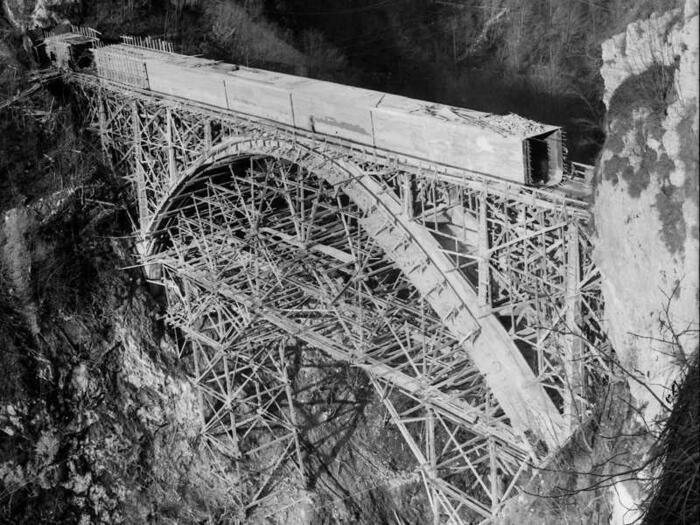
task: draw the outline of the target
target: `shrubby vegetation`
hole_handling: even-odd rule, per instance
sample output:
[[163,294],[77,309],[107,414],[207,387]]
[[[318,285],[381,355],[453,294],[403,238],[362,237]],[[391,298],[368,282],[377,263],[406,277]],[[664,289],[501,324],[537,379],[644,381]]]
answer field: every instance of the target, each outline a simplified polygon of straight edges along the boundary
[[686,363],[683,378],[674,383],[672,393],[668,400],[673,405],[673,409],[656,444],[652,454],[657,475],[652,481],[652,489],[645,506],[644,525],[687,524],[697,523],[700,518],[700,445],[698,438],[700,431],[700,370],[697,351],[691,362]]
[[258,9],[247,10],[244,6],[235,3],[220,1],[210,2],[205,9],[205,15],[211,24],[211,43],[217,46],[222,54],[228,54],[233,60],[247,65],[262,62],[284,65],[302,70],[308,62],[305,55],[285,40],[285,35],[274,25],[261,16]]

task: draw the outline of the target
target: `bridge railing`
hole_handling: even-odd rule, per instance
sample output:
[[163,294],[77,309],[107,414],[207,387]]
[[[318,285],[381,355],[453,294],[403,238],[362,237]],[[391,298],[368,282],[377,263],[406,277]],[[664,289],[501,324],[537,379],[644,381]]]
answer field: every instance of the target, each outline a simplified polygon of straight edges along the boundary
[[174,53],[174,47],[171,42],[155,38],[149,37],[122,35],[121,37],[123,44],[161,52]]
[[569,177],[574,181],[588,184],[592,181],[594,173],[594,166],[576,162],[570,162]]
[[79,26],[71,24],[69,29],[60,31],[56,28],[49,30],[42,30],[41,33],[43,39],[58,37],[65,34],[78,34],[93,40],[93,47],[102,47],[104,44],[100,38],[101,33],[95,29],[85,26]]

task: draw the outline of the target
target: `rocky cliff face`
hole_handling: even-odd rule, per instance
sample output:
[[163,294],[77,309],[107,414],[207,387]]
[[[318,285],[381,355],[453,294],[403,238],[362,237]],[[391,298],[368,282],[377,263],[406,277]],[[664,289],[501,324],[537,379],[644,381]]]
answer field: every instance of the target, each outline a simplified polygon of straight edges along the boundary
[[[632,395],[639,410],[640,426],[654,429],[667,414],[673,388],[698,344],[698,0],[687,0],[681,8],[631,24],[626,31],[603,43],[603,66],[601,72],[605,82],[605,102],[608,107],[607,137],[598,168],[594,212],[597,240],[594,258],[604,277],[607,329],[622,366],[627,374]],[[619,504],[613,522],[631,522],[635,514],[625,511],[624,506],[635,507],[635,491],[618,487]]]
[[136,523],[158,522],[198,523],[235,507],[229,489],[236,481],[221,475],[219,459],[206,448],[199,437],[201,422],[195,387],[179,367],[175,345],[158,325],[158,304],[147,294],[138,271],[117,269],[132,264],[131,247],[113,227],[123,223],[119,206],[103,204],[115,195],[93,179],[90,190],[56,192],[29,205],[5,211],[0,203],[0,368],[3,374],[0,386],[0,523]]
[[594,210],[597,235],[596,261],[604,277],[608,331],[623,365],[645,385],[632,382],[633,394],[644,407],[644,414],[649,423],[661,414],[666,394],[683,361],[697,347],[698,256],[698,1],[688,0],[683,8],[630,25],[626,33],[617,36],[603,44],[604,74],[608,112],[608,136],[600,161]]

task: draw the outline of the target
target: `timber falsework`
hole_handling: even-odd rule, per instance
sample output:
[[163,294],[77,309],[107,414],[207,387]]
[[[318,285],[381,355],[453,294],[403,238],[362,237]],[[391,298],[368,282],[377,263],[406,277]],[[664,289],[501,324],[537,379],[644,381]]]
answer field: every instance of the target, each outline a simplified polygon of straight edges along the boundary
[[[87,101],[89,125],[98,133],[105,157],[115,173],[130,178],[138,208],[141,255],[153,279],[165,288],[169,303],[167,321],[180,335],[181,358],[190,362],[200,395],[203,439],[212,452],[233,458],[241,483],[238,491],[242,509],[263,509],[282,478],[304,481],[308,475],[295,400],[290,350],[301,345],[363,370],[415,459],[415,477],[423,485],[436,522],[463,523],[491,519],[516,491],[530,469],[561,448],[593,407],[593,388],[605,374],[607,345],[603,329],[599,275],[592,262],[586,205],[555,189],[536,188],[290,126],[103,78],[93,73],[74,71],[65,77]],[[246,464],[264,462],[263,473],[246,471]]]

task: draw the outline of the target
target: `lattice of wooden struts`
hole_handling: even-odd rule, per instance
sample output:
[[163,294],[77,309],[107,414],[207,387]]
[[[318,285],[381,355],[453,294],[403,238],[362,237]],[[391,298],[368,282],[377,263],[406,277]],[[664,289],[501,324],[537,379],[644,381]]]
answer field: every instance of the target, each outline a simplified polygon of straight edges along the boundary
[[241,509],[248,510],[263,503],[266,497],[274,493],[274,485],[280,480],[304,476],[302,471],[290,470],[303,464],[299,462],[287,462],[288,456],[300,453],[294,416],[288,409],[289,379],[285,368],[285,361],[279,357],[286,343],[274,326],[254,319],[245,308],[201,288],[193,280],[169,280],[168,294],[170,307],[166,319],[184,337],[180,356],[192,366],[191,372],[198,385],[202,417],[201,434],[213,457],[227,457],[233,460],[230,465],[240,483],[236,488]]
[[[200,301],[170,301],[185,306],[170,309],[169,323],[187,332],[198,344],[220,349],[215,358],[207,355],[197,369],[207,371],[224,360],[227,346],[239,363],[245,353],[236,342],[234,355],[221,337],[246,342],[241,325],[257,336],[261,331],[259,323],[267,322],[340,360],[348,361],[367,372],[421,466],[427,450],[435,462],[433,470],[420,472],[439,515],[466,518],[475,515],[487,518],[511,492],[528,459],[526,452],[512,444],[517,441],[508,427],[508,423],[458,342],[454,339],[358,225],[362,213],[347,200],[309,175],[301,177],[285,164],[250,170],[243,176],[229,172],[229,187],[210,185],[193,191],[180,205],[180,212],[161,241],[168,247],[152,259],[166,268],[168,282],[191,282],[209,291],[212,303],[231,300],[241,314],[238,322],[220,320],[231,316]],[[217,318],[218,328],[211,334],[188,327],[206,325],[202,318]],[[219,403],[227,396],[213,393],[214,382],[203,379],[202,396],[214,396]],[[206,410],[215,423],[205,422],[204,432],[218,426],[218,412]],[[246,363],[266,362],[258,356],[242,360]],[[434,436],[425,439],[428,417]],[[414,404],[407,417],[406,403]],[[387,389],[395,390],[395,395],[386,397]]]
[[[485,184],[481,189],[462,187],[435,177],[413,178],[397,167],[364,164],[366,171],[384,178],[405,204],[405,211],[419,221],[439,239],[443,249],[478,290],[484,307],[504,320],[535,372],[573,424],[580,419],[594,398],[590,386],[604,377],[608,368],[604,357],[609,349],[601,328],[601,300],[597,273],[590,259],[590,242],[579,217],[564,206],[556,207],[543,206],[538,202],[523,201],[520,196],[494,195]],[[579,303],[585,294],[586,304]]]
[[[162,97],[133,91],[124,94],[117,85],[78,75],[78,85],[83,89],[90,104],[94,127],[99,129],[107,157],[120,173],[129,173],[136,183],[143,231],[158,237],[170,228],[153,227],[156,215],[160,224],[176,224],[181,210],[207,211],[205,205],[181,200],[176,206],[164,207],[183,180],[188,192],[195,189],[186,180],[208,152],[240,137],[258,138],[277,146],[268,153],[302,163],[307,162],[305,147],[324,154],[325,158],[351,162],[380,184],[381,191],[402,203],[402,213],[432,233],[442,250],[477,291],[483,315],[498,316],[561,412],[570,417],[569,434],[593,399],[591,386],[604,379],[607,342],[603,334],[598,272],[590,260],[590,244],[585,227],[586,214],[580,203],[535,189],[494,181],[438,166],[415,164],[409,159],[360,146],[277,127],[240,115],[223,113]],[[287,218],[285,239],[272,236],[279,244],[299,234],[292,226],[296,221]],[[344,325],[364,334],[357,319]],[[313,159],[311,167],[325,169],[323,164]],[[481,501],[482,510],[491,504]],[[353,346],[364,347],[351,338]]]
[[[177,173],[181,173],[188,163],[199,156],[207,144],[215,145],[225,138],[247,130],[241,128],[240,123],[234,126],[221,124],[217,125],[212,121],[203,120],[196,115],[182,110],[176,110],[177,115],[182,115],[183,126],[174,125],[178,132],[170,134],[178,136],[172,148],[176,150],[175,159]],[[435,173],[427,177],[416,177],[411,173],[390,165],[374,171],[378,177],[392,185],[395,191],[403,198],[405,193],[406,179],[412,179],[420,181],[427,181],[440,179],[444,187],[441,192],[424,201],[427,195],[422,191],[412,197],[413,202],[425,208],[427,203],[431,200],[448,200],[447,205],[453,209],[459,209],[460,204],[456,204],[457,199],[447,197],[450,190],[465,193],[461,200],[468,205],[477,195],[477,200],[481,199],[480,194],[491,195],[500,195],[492,188],[486,187],[485,193],[480,191],[475,192],[473,188],[462,190],[452,181],[446,182]],[[522,195],[516,194],[506,206],[517,205],[523,202]],[[169,147],[165,140],[160,145],[161,150],[165,150]],[[536,208],[542,208],[542,202],[538,201],[531,207]],[[163,166],[163,160],[154,164],[151,159],[150,165]],[[154,182],[150,186],[162,189],[162,185]],[[167,138],[168,132],[161,132],[158,136]],[[438,206],[434,206],[433,209],[422,211],[434,213]],[[512,221],[508,222],[506,229],[512,229]],[[158,204],[154,203],[149,208],[156,209]],[[575,217],[570,220],[578,221],[579,217]],[[402,183],[394,184],[400,178]],[[544,207],[546,211],[552,207]],[[464,256],[464,252],[460,252],[460,256]],[[157,195],[155,188],[152,193]],[[464,229],[465,220],[461,226]]]
[[[376,161],[362,163],[366,172],[381,180],[405,203],[405,210],[432,231],[441,242],[444,249],[478,288],[484,302],[498,313],[513,311],[513,304],[520,312],[530,312],[530,324],[546,330],[558,329],[552,320],[542,323],[542,308],[533,308],[533,302],[541,303],[563,294],[561,257],[547,261],[553,251],[541,244],[555,238],[571,224],[580,230],[581,214],[562,203],[556,204],[533,198],[524,199],[521,190],[510,195],[497,185],[489,184],[466,185],[464,180],[447,179],[434,170],[426,170],[417,174],[396,162],[383,161],[374,155]],[[207,149],[241,133],[272,133],[268,130],[256,129],[251,123],[225,119],[203,119],[197,113],[148,99],[133,102],[132,123],[108,121],[104,127],[114,133],[113,144],[123,144],[129,133],[145,145],[136,152],[137,157],[143,159],[134,176],[142,178],[144,212],[142,218],[154,215],[173,183],[189,164]],[[551,378],[543,349],[538,348],[536,369],[555,391],[573,382]],[[104,104],[122,117],[126,115],[122,97],[103,95]],[[131,150],[118,152],[116,158],[130,158]],[[489,238],[479,239],[477,232],[487,230]],[[540,336],[540,348],[548,339]],[[538,261],[551,269],[538,268]],[[477,254],[479,242],[484,256]],[[518,293],[525,295],[528,299],[518,298]],[[532,311],[539,312],[533,321]],[[324,141],[323,148],[332,147]],[[555,304],[554,313],[561,307]],[[528,331],[520,330],[520,337]],[[482,224],[480,217],[487,217]]]
[[590,258],[591,248],[585,225],[565,207],[544,207],[537,203],[524,201],[516,196],[494,195],[484,189],[460,188],[435,179],[418,182],[417,218],[440,239],[444,249],[478,289],[483,306],[503,320],[539,378],[572,421],[580,420],[594,398],[589,387],[603,378],[608,370],[605,356],[610,350],[602,329],[602,304],[598,274]]

